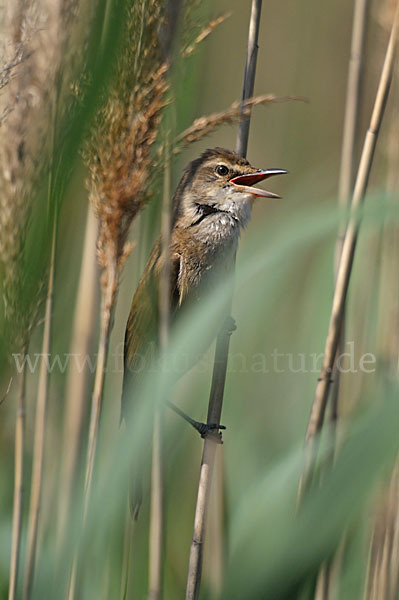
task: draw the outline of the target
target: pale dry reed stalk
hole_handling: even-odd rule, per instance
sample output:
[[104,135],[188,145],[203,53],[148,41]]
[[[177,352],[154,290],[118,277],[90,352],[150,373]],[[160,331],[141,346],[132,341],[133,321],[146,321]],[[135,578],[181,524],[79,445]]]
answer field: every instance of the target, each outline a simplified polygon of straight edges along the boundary
[[[75,362],[71,361],[68,366],[63,427],[60,473],[60,481],[62,485],[62,491],[59,495],[58,502],[57,529],[57,551],[61,553],[66,530],[70,515],[71,499],[76,485],[79,463],[79,458],[82,446],[84,431],[84,421],[87,414],[88,404],[86,400],[92,375],[89,365],[83,362],[83,369],[79,368]],[[91,355],[98,304],[97,296],[98,272],[95,249],[97,234],[97,222],[90,204],[87,210],[87,216],[77,295],[72,327],[72,337],[70,347],[70,353],[83,361]]]
[[[186,591],[186,600],[197,600],[200,590],[202,571],[203,549],[212,476],[217,447],[220,443],[220,438],[218,434],[209,435],[205,437],[201,464],[196,507],[194,521],[194,529],[190,552]],[[226,375],[230,336],[230,331],[223,330],[217,337],[213,375],[208,409],[207,424],[220,423]],[[243,89],[243,103],[253,95],[258,44],[258,38],[262,0],[253,0],[250,21]],[[237,152],[242,155],[246,155],[249,131],[250,117],[249,114],[240,122],[237,140]],[[230,314],[232,300],[231,298],[226,309]]]
[[[399,510],[398,506],[399,490],[399,460],[397,459],[390,478],[389,485],[385,485],[376,504],[373,519],[373,529],[370,542],[370,561],[366,599],[383,598],[387,600],[396,600],[399,592]],[[381,264],[378,288],[377,354],[381,363],[385,366],[389,377],[394,381],[398,379],[399,322],[397,272],[399,251],[398,224],[387,214],[382,227],[381,236]],[[399,81],[396,76],[392,86],[390,109],[390,127],[385,131],[384,146],[387,169],[386,176],[386,188],[389,202],[395,203],[399,187],[398,169],[399,151],[398,107]],[[376,17],[382,27],[381,35],[386,36],[392,22],[395,4],[392,0],[388,0],[379,7]]]
[[392,78],[397,42],[399,19],[399,1],[398,3],[378,87],[369,127],[365,138],[351,205],[351,213],[345,235],[337,277],[324,353],[323,363],[313,402],[310,418],[306,434],[306,441],[303,472],[299,486],[299,499],[301,497],[311,480],[317,449],[317,437],[323,424],[335,358],[337,350],[346,300],[360,225],[360,216],[359,212],[363,204],[377,141]]
[[[346,228],[346,213],[353,190],[353,183],[355,167],[356,144],[359,116],[361,84],[363,76],[364,49],[369,0],[355,0],[354,5],[351,44],[348,70],[342,143],[340,168],[338,188],[338,200],[339,206],[343,213],[339,224],[335,250],[334,273],[336,279]],[[342,548],[337,553],[333,560],[322,566],[318,578],[318,583],[315,596],[315,600],[327,600],[331,597],[332,577],[337,577],[338,569],[338,564],[342,555]],[[335,361],[332,378],[333,382],[330,397],[330,419],[331,427],[329,431],[334,449],[337,441],[337,429],[339,415],[340,372]],[[345,317],[343,317],[337,353],[338,357],[344,352],[345,340]]]
[[[10,570],[8,600],[14,600],[17,596],[17,590],[21,544],[22,515],[23,505],[24,475],[25,426],[25,392],[26,368],[23,368],[19,376],[16,422],[15,431],[15,455],[14,478],[14,490],[13,513]],[[22,361],[26,355],[26,349],[22,347],[21,356]]]
[[[154,410],[152,454],[151,483],[150,523],[149,546],[149,591],[148,596],[149,600],[161,600],[163,587],[162,582],[164,543],[165,517],[164,504],[164,475],[163,452],[163,407],[161,403]],[[165,155],[163,193],[161,220],[161,239],[162,249],[165,259],[160,279],[159,300],[159,342],[161,354],[161,359],[166,356],[169,337],[170,289],[170,268],[169,252],[171,235],[171,216],[172,212],[171,197],[171,170],[169,152],[168,134],[166,132],[164,145]]]
[[[338,189],[338,203],[344,213],[348,207],[353,190],[353,184],[355,169],[356,143],[359,115],[361,84],[363,76],[364,50],[369,0],[356,0],[354,4],[354,11],[346,96],[339,180]],[[338,406],[340,383],[340,370],[334,365],[333,380],[331,395],[331,407],[330,411],[332,424],[334,432],[338,416]],[[346,227],[346,215],[342,215],[339,227],[335,251],[334,274],[337,275]],[[343,319],[337,356],[344,352],[345,338],[345,317]]]
[[[44,448],[49,387],[49,374],[47,362],[42,358],[40,365],[35,422],[32,474],[27,543],[27,551],[24,580],[23,599],[27,600],[31,597],[37,548],[37,543],[43,481],[44,457]],[[54,286],[57,231],[57,210],[54,216],[51,251],[45,308],[43,340],[42,347],[42,357],[50,356]]]

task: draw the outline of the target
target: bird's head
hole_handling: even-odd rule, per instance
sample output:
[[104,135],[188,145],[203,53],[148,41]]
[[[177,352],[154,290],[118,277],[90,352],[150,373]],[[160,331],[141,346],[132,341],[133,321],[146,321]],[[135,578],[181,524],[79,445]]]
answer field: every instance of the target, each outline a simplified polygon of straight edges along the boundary
[[281,198],[277,194],[253,187],[252,186],[272,176],[287,173],[287,171],[280,169],[269,169],[263,170],[252,167],[248,161],[236,153],[222,148],[216,148],[204,152],[201,157],[191,162],[186,169],[176,192],[176,217],[181,219],[191,226],[197,223],[203,222],[206,217],[218,213],[226,213],[238,222],[241,226],[245,226],[250,217],[250,213],[253,202],[257,197],[266,198]]

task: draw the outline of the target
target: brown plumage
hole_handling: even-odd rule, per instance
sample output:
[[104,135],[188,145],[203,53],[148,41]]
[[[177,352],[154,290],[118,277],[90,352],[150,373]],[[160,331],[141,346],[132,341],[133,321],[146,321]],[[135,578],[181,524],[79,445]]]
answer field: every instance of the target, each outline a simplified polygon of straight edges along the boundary
[[[279,169],[260,170],[252,167],[249,162],[232,151],[218,148],[206,151],[188,165],[178,186],[174,198],[170,251],[170,299],[171,327],[184,307],[199,302],[203,297],[232,266],[241,229],[247,225],[255,197],[280,197],[273,193],[250,187],[254,184],[273,175],[286,173]],[[134,396],[134,383],[138,371],[143,372],[143,366],[149,364],[156,354],[158,335],[158,292],[164,257],[161,252],[161,242],[159,238],[153,249],[134,295],[125,333],[124,374],[122,400],[122,416],[132,413],[132,402],[138,401]],[[140,494],[134,501],[136,515],[141,499]],[[206,348],[198,348],[198,359]]]

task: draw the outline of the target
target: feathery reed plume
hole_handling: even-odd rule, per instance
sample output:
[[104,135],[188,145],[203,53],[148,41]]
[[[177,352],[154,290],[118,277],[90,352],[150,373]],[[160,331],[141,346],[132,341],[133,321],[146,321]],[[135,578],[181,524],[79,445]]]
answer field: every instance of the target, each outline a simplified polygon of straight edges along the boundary
[[198,45],[202,42],[221,24],[232,15],[228,12],[212,20],[201,30],[192,43],[189,43],[182,51],[182,56],[187,57],[191,56],[195,51]]
[[132,246],[126,239],[133,219],[146,202],[151,182],[152,148],[156,141],[166,94],[168,88],[166,79],[168,66],[162,59],[158,32],[163,20],[161,3],[157,0],[135,2],[128,14],[124,46],[110,93],[95,121],[92,136],[85,156],[90,174],[90,198],[99,220],[99,230],[97,243],[98,259],[102,272],[101,282],[102,288],[101,322],[97,364],[92,399],[85,483],[85,516],[88,508],[100,417],[109,338],[119,279],[119,275]]
[[[159,33],[164,23],[162,4],[159,0],[139,0],[128,9],[122,47],[116,67],[116,72],[103,104],[95,117],[91,137],[84,152],[84,156],[89,172],[89,196],[98,220],[97,256],[101,271],[101,298],[100,328],[95,376],[92,395],[84,489],[83,523],[85,523],[89,507],[102,405],[109,342],[121,270],[132,248],[132,244],[127,241],[130,225],[148,199],[153,163],[152,150],[157,138],[162,112],[166,102],[168,64],[163,58]],[[77,578],[78,557],[75,553],[71,572],[69,598],[74,598]]]
[[[16,69],[22,62],[30,57],[30,54],[22,45],[15,48],[14,55],[8,58],[8,62],[6,62],[1,66],[0,75],[0,90],[9,84],[10,80],[15,76]],[[0,116],[0,126],[2,122],[6,117],[8,113],[12,110],[11,106],[4,106],[2,114]]]
[[240,102],[234,102],[229,108],[224,111],[203,116],[195,119],[191,126],[186,129],[177,136],[173,150],[174,155],[181,152],[182,148],[188,144],[196,142],[213,132],[216,128],[226,124],[240,123],[249,117],[253,107],[273,103],[287,102],[291,100],[295,100],[307,102],[307,99],[301,97],[291,96],[278,97],[273,94],[265,94],[258,96],[245,98]]
[[[194,522],[194,529],[190,552],[186,591],[186,600],[197,600],[200,590],[202,571],[203,549],[212,476],[217,446],[220,444],[220,438],[218,434],[209,434],[205,437],[202,457]],[[231,332],[224,329],[217,335],[213,375],[208,410],[207,423],[220,423],[228,358],[230,336]],[[253,0],[252,5],[247,50],[247,56],[244,76],[243,93],[243,102],[245,110],[245,100],[252,96],[256,69],[257,49],[262,0]],[[249,114],[245,121],[241,120],[237,137],[237,151],[244,156],[246,155],[250,118]],[[226,310],[230,312],[231,308],[231,298]]]
[[299,498],[301,498],[311,480],[314,462],[317,451],[317,436],[323,424],[328,395],[330,388],[332,371],[337,350],[346,300],[360,225],[360,218],[359,211],[363,205],[377,140],[392,79],[394,62],[396,51],[399,21],[399,2],[398,2],[378,87],[369,127],[365,137],[362,153],[351,205],[351,213],[343,244],[336,282],[325,348],[322,368],[316,389],[307,431],[303,472],[299,486]]
[[[49,148],[47,132],[49,120],[48,101],[55,78],[57,59],[57,33],[53,25],[56,21],[56,6],[44,1],[34,5],[24,0],[8,3],[5,9],[5,32],[4,65],[1,70],[4,90],[0,98],[0,108],[2,133],[0,146],[1,182],[2,193],[0,197],[0,252],[3,276],[3,302],[8,324],[7,331],[9,340],[23,348],[22,359],[24,359],[28,349],[30,333],[37,320],[43,293],[42,285],[28,276],[25,264],[27,234],[34,190],[38,180],[38,175],[46,165]],[[25,365],[20,375],[21,383],[17,412],[16,429],[15,493],[14,500],[9,599],[15,598],[18,575],[22,506],[24,435],[24,395]]]
[[[76,100],[71,92],[71,86],[79,64],[76,49],[84,37],[81,29],[85,20],[78,0],[68,0],[61,4],[47,0],[41,0],[36,3],[25,2],[21,6],[22,29],[32,19],[31,12],[36,18],[27,39],[29,52],[25,53],[33,58],[21,65],[31,68],[24,83],[26,87],[35,89],[37,97],[34,103],[27,95],[28,110],[37,103],[39,110],[25,132],[24,142],[31,143],[31,137],[35,144],[28,155],[32,172],[31,188],[28,192],[32,196],[39,175],[46,175],[47,191],[47,229],[52,228],[47,284],[46,293],[45,326],[44,326],[35,422],[31,492],[28,527],[28,539],[23,598],[27,600],[31,597],[33,583],[40,522],[39,520],[44,472],[44,446],[49,388],[49,371],[46,359],[51,353],[51,334],[55,268],[55,254],[58,216],[57,203],[60,199],[63,184],[60,166],[60,150],[68,127],[67,116]],[[22,118],[13,108],[8,117],[7,122]],[[32,70],[31,61],[36,60],[37,70]],[[25,181],[30,181],[25,162]],[[38,163],[33,148],[41,158],[42,164]],[[24,87],[23,93],[30,94]],[[76,18],[79,13],[81,20]]]

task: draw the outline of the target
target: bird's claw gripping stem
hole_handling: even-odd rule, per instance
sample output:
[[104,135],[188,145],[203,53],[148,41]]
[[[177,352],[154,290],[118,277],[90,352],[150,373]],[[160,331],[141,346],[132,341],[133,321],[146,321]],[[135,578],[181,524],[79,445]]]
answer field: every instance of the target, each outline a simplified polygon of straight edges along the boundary
[[200,434],[202,438],[208,437],[211,433],[215,435],[219,439],[220,443],[222,442],[221,437],[221,432],[218,430],[224,430],[227,428],[225,426],[218,424],[209,424],[197,421],[193,419],[178,407],[171,401],[167,400],[166,403],[171,409],[189,423]]
[[194,421],[190,423],[200,434],[202,438],[206,438],[209,433],[217,433],[221,440],[221,432],[218,430],[225,430],[226,428],[225,426],[216,424],[210,424]]

